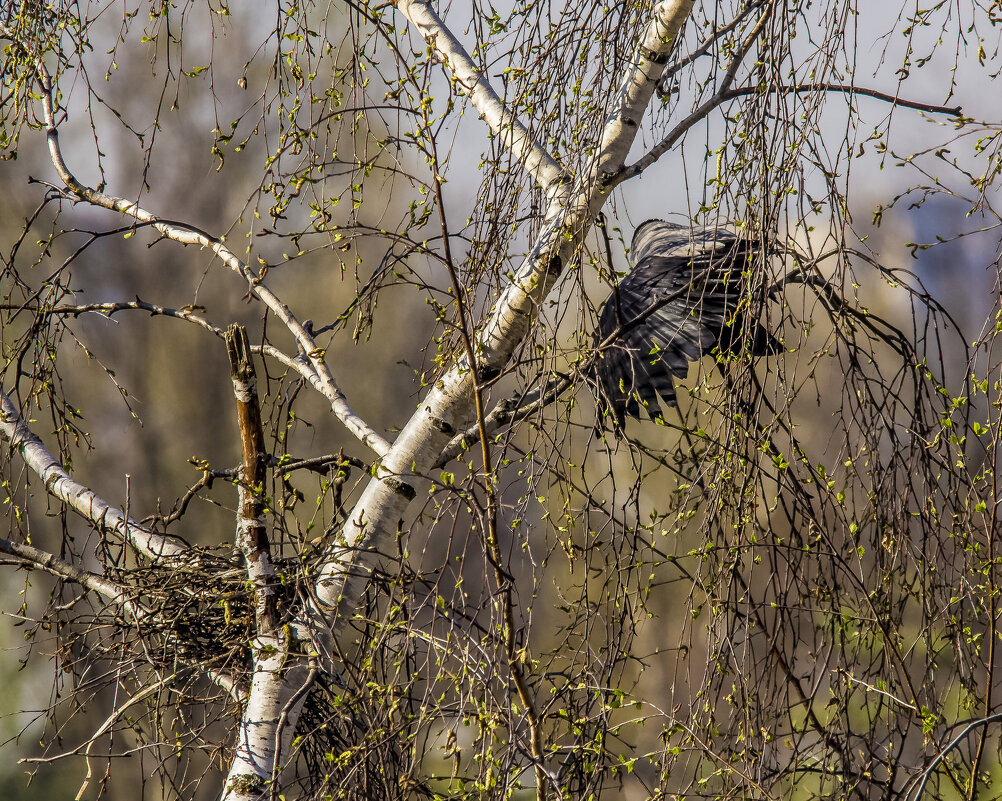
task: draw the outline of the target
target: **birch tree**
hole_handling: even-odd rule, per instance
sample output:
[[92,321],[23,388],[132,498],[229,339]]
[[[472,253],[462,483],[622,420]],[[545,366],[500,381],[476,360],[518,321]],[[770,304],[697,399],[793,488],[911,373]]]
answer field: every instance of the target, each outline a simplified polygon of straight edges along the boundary
[[[28,773],[70,766],[80,780],[78,799],[133,793],[136,778],[168,797],[273,798],[977,798],[1002,768],[997,664],[1000,399],[997,176],[1000,108],[978,100],[997,88],[999,4],[942,3],[895,13],[842,0],[671,0],[616,4],[279,3],[244,9],[218,2],[15,2],[0,10],[4,189],[0,430],[7,523],[3,569],[26,584],[20,608],[7,610],[29,644],[24,664],[56,668],[39,751],[21,751]],[[616,302],[633,228],[651,217],[734,228],[751,253],[732,327],[763,326],[777,345],[765,357],[741,346],[712,350],[677,384],[678,405],[620,425],[597,400],[596,368],[618,342],[595,334],[600,304]],[[135,355],[113,322],[141,318],[166,354],[139,371],[180,381],[180,363],[190,367],[185,408],[155,395],[137,400],[118,374]],[[140,419],[160,421],[190,453],[190,479],[156,453],[124,454],[116,444]],[[948,254],[948,279],[973,288],[950,303],[924,284],[935,253]],[[927,227],[902,235],[924,209],[939,210]],[[120,463],[136,457],[145,468],[126,477]]]

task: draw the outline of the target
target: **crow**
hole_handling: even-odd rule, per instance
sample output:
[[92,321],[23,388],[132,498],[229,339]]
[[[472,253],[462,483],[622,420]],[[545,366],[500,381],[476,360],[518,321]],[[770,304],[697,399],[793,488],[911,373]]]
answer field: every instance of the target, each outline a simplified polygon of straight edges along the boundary
[[748,293],[742,288],[742,276],[760,244],[741,237],[733,225],[686,226],[655,219],[641,223],[634,232],[629,256],[631,270],[601,307],[595,342],[602,347],[597,364],[600,411],[610,410],[620,431],[628,415],[642,420],[641,408],[651,419],[661,415],[662,407],[678,405],[672,376],[685,378],[690,364],[717,348],[722,352],[736,353],[746,347],[754,357],[781,351],[779,345],[757,320],[747,325],[738,306]]

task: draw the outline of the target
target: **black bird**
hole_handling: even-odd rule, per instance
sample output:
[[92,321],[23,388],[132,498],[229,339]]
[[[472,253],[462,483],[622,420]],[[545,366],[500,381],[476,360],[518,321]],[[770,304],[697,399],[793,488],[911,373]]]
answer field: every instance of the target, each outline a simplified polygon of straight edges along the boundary
[[753,356],[779,351],[779,345],[757,321],[746,326],[737,308],[743,296],[742,274],[756,251],[757,243],[742,239],[732,226],[684,226],[660,220],[649,220],[636,227],[630,251],[630,271],[600,310],[597,343],[605,343],[597,365],[600,388],[600,408],[610,408],[620,429],[627,415],[641,419],[641,407],[652,418],[661,414],[661,403],[670,407],[678,403],[672,377],[685,378],[690,364],[718,347],[724,352],[734,352],[746,344]]

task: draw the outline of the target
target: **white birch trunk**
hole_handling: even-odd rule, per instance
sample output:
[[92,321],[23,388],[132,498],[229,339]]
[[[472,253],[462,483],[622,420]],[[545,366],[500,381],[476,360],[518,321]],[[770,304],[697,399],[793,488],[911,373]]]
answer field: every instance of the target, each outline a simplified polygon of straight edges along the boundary
[[[679,32],[691,13],[695,0],[666,0],[657,4],[622,83],[603,131],[600,148],[587,173],[579,179],[567,198],[554,197],[545,215],[548,222],[513,283],[503,292],[478,339],[479,373],[488,379],[502,369],[517,345],[527,333],[531,316],[575,253],[589,227],[606,200],[605,185],[623,165]],[[416,494],[415,479],[431,469],[449,440],[467,427],[471,418],[473,374],[462,358],[428,394],[381,462],[378,476],[370,481],[349,517],[338,543],[331,549],[317,584],[317,595],[333,612],[332,626],[335,632],[341,631],[358,604],[381,551],[387,553],[409,502]]]
[[252,640],[253,656],[253,672],[250,688],[237,732],[234,754],[221,797],[222,801],[251,801],[271,796],[272,783],[280,781],[281,770],[290,757],[289,753],[296,724],[312,678],[311,667],[302,651],[304,645],[285,628]]

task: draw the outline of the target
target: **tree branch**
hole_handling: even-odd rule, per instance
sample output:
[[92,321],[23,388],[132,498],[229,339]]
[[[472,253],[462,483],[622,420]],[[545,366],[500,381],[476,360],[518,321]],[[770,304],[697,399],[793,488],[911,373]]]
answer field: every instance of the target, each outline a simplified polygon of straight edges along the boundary
[[137,610],[125,592],[125,588],[103,577],[75,566],[47,552],[29,545],[17,543],[4,539],[0,539],[0,552],[15,557],[24,567],[40,569],[65,580],[78,584],[96,593],[106,600],[122,607],[135,618]]
[[816,92],[830,92],[868,96],[904,108],[933,113],[950,115],[959,118],[963,115],[962,106],[950,107],[903,99],[894,95],[867,88],[840,84],[818,83],[799,84],[794,86],[759,87],[753,86],[731,89],[722,82],[720,89],[679,124],[657,145],[634,164],[624,169],[612,182],[614,186],[638,175],[658,160],[673,147],[686,132],[716,108],[726,102],[740,97],[767,93],[784,94]]
[[[620,170],[639,129],[639,124],[681,29],[691,14],[694,0],[666,0],[655,5],[651,19],[624,74],[620,88],[610,104],[610,110],[595,157],[567,200],[551,200],[546,215],[547,222],[517,275],[501,295],[477,340],[478,370],[482,381],[489,381],[503,369],[517,344],[525,337],[537,307],[579,247],[587,231],[608,196],[608,179]],[[472,367],[464,356],[434,385],[380,464],[377,477],[368,483],[336,542],[329,548],[317,585],[318,600],[332,612],[335,633],[344,628],[346,616],[353,611],[389,537],[395,536],[396,526],[416,492],[411,481],[431,468],[457,431],[465,430],[470,420],[474,384]]]
[[86,313],[96,313],[109,318],[120,311],[132,310],[148,312],[152,316],[166,316],[191,322],[221,338],[224,338],[224,331],[204,318],[195,313],[200,307],[170,308],[142,301],[138,298],[134,301],[108,302],[76,305],[65,304],[49,307],[38,305],[27,306],[12,304],[0,304],[0,310],[28,310],[44,316],[70,316],[77,317]]
[[[191,322],[220,338],[225,340],[226,332],[203,317],[195,313],[197,307],[188,307],[176,309],[142,301],[138,298],[134,301],[124,301],[74,305],[62,304],[51,308],[24,306],[12,304],[0,304],[0,309],[24,309],[45,315],[78,316],[87,313],[95,313],[110,317],[118,312],[130,310],[147,312],[152,316],[166,316]],[[251,352],[270,357],[294,370],[313,385],[318,392],[324,394],[323,382],[311,363],[304,354],[290,356],[272,345],[251,345]]]
[[[766,88],[768,93],[785,94],[815,92],[828,92],[867,96],[904,108],[932,113],[949,115],[955,117],[963,117],[963,110],[961,106],[946,106],[905,99],[893,94],[882,92],[874,89],[845,84],[821,83],[805,83],[807,84],[787,85]],[[761,88],[749,86],[728,91],[726,99],[762,93]]]
[[487,76],[477,67],[459,41],[426,0],[401,0],[396,5],[399,10],[437,52],[452,72],[460,86],[492,131],[499,136],[515,158],[536,181],[548,197],[554,196],[569,177],[548,151],[534,138],[532,134],[504,104],[491,85]]
[[962,726],[960,733],[953,738],[945,747],[941,749],[920,774],[910,782],[904,795],[905,801],[912,799],[918,800],[923,796],[925,787],[936,768],[958,745],[972,733],[977,730],[995,723],[1002,722],[1002,713],[997,713],[983,718],[966,721]]
[[[548,381],[545,387],[532,390],[519,397],[512,397],[499,401],[494,408],[484,419],[484,427],[487,434],[493,436],[504,426],[524,419],[552,402],[562,393],[573,385],[572,377],[561,376]],[[442,467],[468,449],[480,438],[480,425],[473,425],[464,432],[453,437],[442,451],[435,467]]]
[[0,435],[9,442],[12,449],[17,449],[27,465],[41,478],[49,494],[66,504],[104,533],[121,538],[143,555],[153,559],[183,557],[187,552],[187,546],[176,538],[162,535],[145,528],[70,477],[37,436],[32,432],[7,394],[0,390]]
[[[299,321],[284,302],[261,282],[260,278],[227,247],[222,240],[190,225],[163,220],[130,201],[88,187],[79,182],[67,166],[60,147],[51,79],[42,63],[35,64],[36,77],[41,88],[41,98],[50,158],[60,178],[72,194],[83,201],[121,214],[153,227],[165,237],[184,245],[197,245],[210,250],[228,267],[247,281],[251,292],[263,302],[294,336],[317,374],[317,385],[330,403],[335,415],[361,442],[381,456],[389,450],[389,443],[352,410],[324,360],[325,350],[318,346],[313,336]],[[0,34],[14,40],[13,33],[0,23]]]
[[673,147],[685,132],[707,116],[710,112],[726,100],[726,95],[736,78],[738,69],[776,7],[773,0],[763,12],[752,30],[735,51],[728,69],[722,78],[715,94],[690,114],[670,132],[668,136],[632,167],[620,169],[617,175],[610,180],[610,186],[616,186],[625,180],[634,177],[656,161]]
[[659,81],[658,94],[663,99],[671,94],[669,90],[670,79],[685,67],[694,62],[707,53],[719,39],[729,33],[741,24],[749,14],[757,10],[770,0],[757,0],[740,11],[731,22],[715,28],[707,38],[695,49],[682,58],[668,66]]

